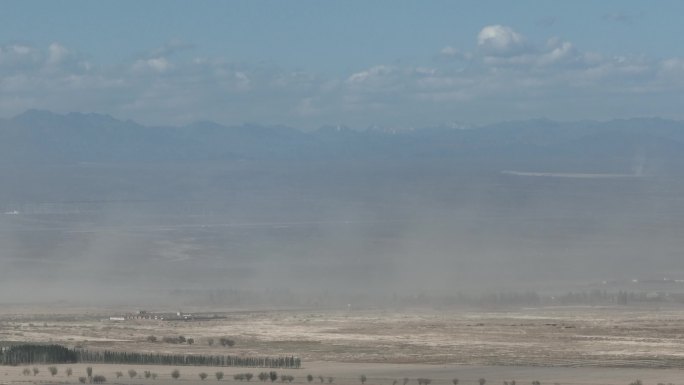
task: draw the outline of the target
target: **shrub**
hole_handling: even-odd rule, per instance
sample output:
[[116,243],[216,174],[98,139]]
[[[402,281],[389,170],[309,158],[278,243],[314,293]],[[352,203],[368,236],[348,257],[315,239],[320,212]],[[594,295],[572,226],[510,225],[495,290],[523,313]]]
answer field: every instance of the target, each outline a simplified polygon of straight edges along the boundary
[[32,370],[33,375],[36,376],[40,371],[37,367],[33,367]]
[[102,375],[95,375],[93,378],[93,383],[97,383],[97,384],[106,382],[106,378]]
[[215,376],[218,381],[222,380],[224,376],[224,373],[221,371],[215,373]]
[[72,368],[67,368],[66,370],[66,374],[69,378],[73,373],[73,372]]
[[50,372],[51,376],[55,376],[58,372],[58,371],[57,367],[53,366],[49,366],[51,367],[48,367],[48,371]]
[[310,374],[308,374],[306,378],[307,378],[307,382],[311,383],[313,380],[313,376]]
[[135,378],[137,375],[137,371],[133,369],[129,369],[131,370],[128,370],[128,374],[131,379]]
[[30,375],[31,371],[29,368],[24,368],[22,372],[24,376],[26,376]]
[[367,378],[363,373],[360,377],[360,382],[363,384],[365,384],[366,380],[367,382]]
[[147,380],[148,379],[150,378],[152,374],[151,371],[144,371],[144,376]]
[[180,373],[178,369],[174,369],[171,373],[171,377],[175,379],[181,378],[180,377]]
[[123,373],[121,371],[117,371],[116,374],[117,379],[123,376]]
[[206,373],[202,372],[198,374],[200,375],[199,376],[202,381],[203,381],[209,376]]
[[85,384],[87,379],[85,378],[87,377],[79,377],[78,379],[80,383]]
[[157,342],[157,337],[153,335],[151,335],[146,338],[146,340],[149,342]]
[[272,382],[276,381],[278,377],[278,375],[276,371],[270,371],[269,374],[269,378],[271,381]]
[[91,367],[87,367],[86,370],[88,378],[91,378],[93,373],[93,368]]

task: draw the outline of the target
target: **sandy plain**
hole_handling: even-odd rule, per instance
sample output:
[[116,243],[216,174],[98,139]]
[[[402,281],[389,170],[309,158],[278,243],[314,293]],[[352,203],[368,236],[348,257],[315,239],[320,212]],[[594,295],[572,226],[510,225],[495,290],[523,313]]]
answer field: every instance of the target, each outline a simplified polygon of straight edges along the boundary
[[[133,309],[60,308],[38,309],[21,306],[5,306],[0,311],[0,341],[50,342],[96,350],[110,350],[194,354],[267,355],[293,355],[303,358],[303,369],[278,372],[293,374],[296,383],[306,383],[306,374],[335,378],[333,384],[359,384],[359,375],[366,374],[369,385],[391,385],[407,376],[413,385],[418,377],[430,378],[435,385],[450,384],[452,378],[459,378],[462,384],[475,384],[479,378],[486,378],[488,384],[502,384],[504,380],[525,384],[534,380],[554,384],[627,384],[638,378],[648,384],[684,382],[684,308],[587,307],[554,307],[491,311],[421,310],[287,310],[191,309],[226,318],[207,321],[108,321],[109,316],[122,314]],[[151,379],[123,377],[117,380],[114,373],[134,369],[141,373],[146,369],[159,374],[157,382],[201,383],[198,373],[205,372],[210,376],[205,382],[217,382],[213,374],[217,371],[226,372],[225,382],[234,382],[232,374],[246,372],[259,373],[260,368],[221,368],[181,367],[181,380],[170,379],[171,367],[119,365],[92,365],[97,373],[105,375],[109,383],[138,384],[155,383]],[[78,383],[77,377],[85,374],[85,365],[66,365],[74,368],[74,377],[65,377],[63,364],[57,376],[51,378],[45,365],[40,365],[41,371],[36,377],[22,375],[23,367],[0,367],[0,383]],[[183,335],[196,341],[193,345],[146,341],[150,334],[158,337]],[[225,336],[236,339],[235,347],[209,346],[208,340]]]

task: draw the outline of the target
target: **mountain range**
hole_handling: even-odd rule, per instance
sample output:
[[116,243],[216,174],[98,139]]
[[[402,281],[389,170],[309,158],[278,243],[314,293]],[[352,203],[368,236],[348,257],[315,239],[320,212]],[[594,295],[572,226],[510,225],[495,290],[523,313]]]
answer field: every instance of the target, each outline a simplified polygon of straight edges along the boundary
[[544,169],[556,163],[561,169],[583,164],[587,171],[596,171],[604,166],[609,171],[625,172],[643,162],[658,164],[659,168],[678,169],[684,158],[684,122],[654,118],[639,118],[623,120],[559,122],[543,119],[507,122],[471,128],[431,127],[409,130],[352,129],[337,126],[330,126],[307,132],[284,126],[267,126],[252,124],[225,126],[208,121],[173,127],[145,126],[130,120],[119,120],[108,115],[79,113],[59,114],[38,110],[29,110],[13,118],[0,120],[0,161],[4,164],[41,164],[167,162],[228,161],[241,160],[401,160],[441,158],[505,164],[535,164]]

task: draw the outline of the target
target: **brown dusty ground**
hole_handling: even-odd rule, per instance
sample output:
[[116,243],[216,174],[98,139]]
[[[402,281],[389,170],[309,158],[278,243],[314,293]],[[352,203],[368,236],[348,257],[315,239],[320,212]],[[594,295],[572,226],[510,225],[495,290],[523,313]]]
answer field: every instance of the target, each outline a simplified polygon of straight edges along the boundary
[[[665,383],[684,378],[684,329],[684,309],[589,308],[544,308],[502,312],[412,311],[236,311],[224,313],[226,319],[197,322],[134,321],[116,322],[102,320],[121,311],[117,309],[53,309],[43,314],[20,307],[4,307],[0,315],[0,341],[52,342],[94,349],[194,354],[295,355],[302,358],[305,368],[293,371],[298,383],[309,373],[336,377],[335,383],[359,383],[358,377],[363,371],[369,378],[368,385],[392,385],[393,379],[425,377],[434,379],[433,384],[450,382],[450,378],[459,377],[463,383],[475,382],[480,377],[488,378],[488,384],[501,384],[503,380],[517,379],[520,385],[535,379],[549,383],[566,383],[627,384],[637,377]],[[0,368],[0,383],[78,381],[64,377],[63,371],[52,381],[45,367],[36,378],[21,375],[22,368]],[[199,382],[198,372],[205,371],[212,376],[204,382],[215,382],[214,372],[222,369],[227,375],[245,371],[258,373],[259,369],[183,367],[184,382]],[[158,337],[183,335],[196,341],[193,346],[146,342],[150,334]],[[208,346],[207,338],[232,337],[238,342],[234,348]],[[150,369],[159,373],[158,382],[169,382],[170,367],[153,368],[133,367],[140,372]],[[110,384],[117,369],[126,372],[131,366],[100,365]],[[126,378],[125,384],[149,382],[153,380],[131,380]]]

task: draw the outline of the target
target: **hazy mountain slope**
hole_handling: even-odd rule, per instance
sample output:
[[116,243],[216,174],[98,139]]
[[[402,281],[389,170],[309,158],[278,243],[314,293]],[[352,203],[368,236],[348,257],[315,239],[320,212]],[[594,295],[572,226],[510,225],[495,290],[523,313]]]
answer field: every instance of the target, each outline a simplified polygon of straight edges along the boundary
[[123,293],[163,293],[175,288],[292,289],[310,293],[333,292],[377,293],[434,291],[558,288],[605,280],[662,277],[684,278],[682,227],[684,223],[683,124],[654,118],[604,122],[510,122],[467,130],[437,127],[405,132],[327,128],[308,133],[285,127],[224,127],[208,121],[183,127],[147,127],[101,115],[81,114],[57,115],[37,110],[0,123],[0,296],[25,286],[36,297],[61,294],[34,289],[57,282],[66,291],[95,296]]
[[252,125],[226,127],[210,122],[202,122],[182,127],[145,127],[131,121],[121,121],[105,115],[75,113],[64,115],[32,110],[12,119],[0,121],[0,160],[6,164],[28,163],[135,162],[214,161],[244,159],[299,159],[322,160],[353,158],[366,159],[456,158],[467,157],[506,162],[527,161],[534,162],[536,157],[569,158],[580,156],[611,160],[635,157],[658,157],[666,162],[681,158],[684,133],[684,123],[657,119],[640,119],[605,122],[582,122],[562,123],[544,120],[503,123],[474,129],[435,128],[401,132],[358,131],[347,129],[323,128],[314,132],[306,133],[287,127],[268,127]]

